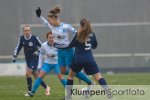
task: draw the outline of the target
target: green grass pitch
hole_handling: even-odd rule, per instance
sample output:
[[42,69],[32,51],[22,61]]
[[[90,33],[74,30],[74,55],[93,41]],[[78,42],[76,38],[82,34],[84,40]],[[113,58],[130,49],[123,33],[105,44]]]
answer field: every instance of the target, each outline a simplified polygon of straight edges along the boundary
[[[39,88],[33,98],[27,97],[24,96],[27,90],[26,81],[25,77],[13,76],[1,76],[0,79],[0,100],[60,100],[64,98],[64,89],[63,87],[55,75],[50,75],[52,74],[45,76],[44,80],[51,88],[51,95],[49,96],[45,96],[45,92],[43,88],[41,87]],[[113,85],[150,85],[150,74],[148,73],[127,73],[125,74],[114,74],[110,75],[104,74],[103,76],[107,81],[108,84]],[[75,84],[78,84],[78,79],[75,79]],[[82,84],[85,84],[83,81]],[[34,83],[34,80],[33,81]]]

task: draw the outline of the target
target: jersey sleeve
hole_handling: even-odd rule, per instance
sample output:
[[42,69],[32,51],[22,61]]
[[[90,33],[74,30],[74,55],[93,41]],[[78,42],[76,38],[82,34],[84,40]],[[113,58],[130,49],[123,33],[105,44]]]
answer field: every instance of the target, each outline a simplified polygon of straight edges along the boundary
[[14,51],[14,54],[12,55],[17,56],[22,48],[23,45],[21,41],[21,36],[18,41],[17,45]]
[[67,28],[66,29],[67,33],[71,34],[75,34],[77,31],[76,32],[75,27],[74,29],[71,25],[67,24]]
[[38,68],[38,69],[42,67],[42,64],[43,60],[42,62],[43,58],[42,58],[45,53],[43,46],[41,46],[39,55]]
[[39,18],[42,24],[51,29],[52,31],[52,26],[51,25],[44,17],[40,16]]
[[92,49],[96,49],[98,45],[98,44],[95,34],[93,32],[92,41]]
[[36,42],[37,46],[41,47],[42,43],[40,40],[38,36],[36,36]]

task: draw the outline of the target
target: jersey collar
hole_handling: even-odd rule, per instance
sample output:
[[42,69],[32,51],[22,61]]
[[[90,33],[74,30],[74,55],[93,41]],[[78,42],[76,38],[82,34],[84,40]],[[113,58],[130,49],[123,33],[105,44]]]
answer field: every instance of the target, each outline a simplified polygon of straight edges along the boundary
[[25,39],[28,40],[32,37],[32,35],[31,33],[29,38],[27,38],[24,36]]
[[47,45],[51,47],[53,47],[53,45],[50,45],[47,40]]

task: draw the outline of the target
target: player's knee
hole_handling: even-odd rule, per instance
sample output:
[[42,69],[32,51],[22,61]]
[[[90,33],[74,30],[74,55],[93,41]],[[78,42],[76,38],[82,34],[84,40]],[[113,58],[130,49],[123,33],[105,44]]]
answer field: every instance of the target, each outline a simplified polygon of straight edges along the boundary
[[102,75],[99,73],[97,73],[92,76],[96,79],[95,80],[99,81],[98,80],[102,78]]
[[66,79],[73,80],[73,76],[68,76],[68,78]]
[[64,76],[61,74],[59,74],[57,75],[60,80],[64,79]]
[[73,79],[76,73],[71,70],[73,69],[70,69],[68,77],[68,79]]
[[31,74],[27,72],[26,73],[26,77],[31,77]]
[[61,72],[62,74],[66,74],[66,67],[61,67]]
[[61,72],[64,76],[66,72],[65,71],[61,71]]
[[38,72],[33,72],[34,77],[35,79],[38,78]]
[[43,79],[47,73],[44,71],[40,71],[39,76],[38,74],[39,78],[42,78]]
[[32,71],[28,70],[26,72],[26,77],[31,77],[32,75]]

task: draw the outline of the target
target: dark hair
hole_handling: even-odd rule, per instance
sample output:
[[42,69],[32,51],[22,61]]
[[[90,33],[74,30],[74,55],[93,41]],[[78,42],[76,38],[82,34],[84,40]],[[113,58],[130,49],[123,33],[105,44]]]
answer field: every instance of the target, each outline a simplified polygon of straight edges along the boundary
[[49,38],[47,37],[51,34],[52,36],[52,32],[48,32],[46,35],[47,40]]
[[53,8],[49,11],[48,17],[53,17],[58,18],[58,14],[59,15],[61,10],[59,6],[57,6]]
[[88,37],[91,32],[92,32],[92,27],[91,29],[90,21],[86,18],[82,18],[84,19],[81,19],[80,23],[80,27],[78,31],[77,39],[79,42],[84,43]]

